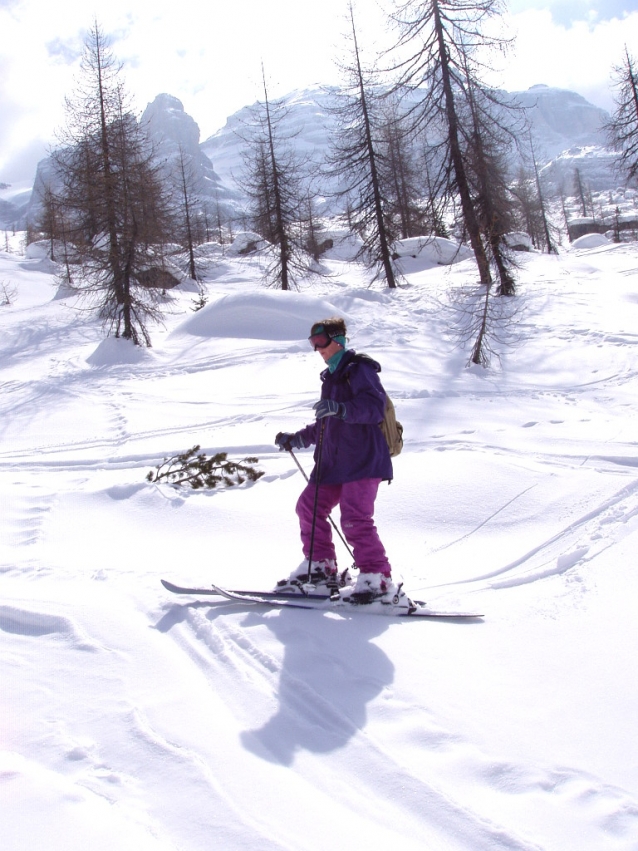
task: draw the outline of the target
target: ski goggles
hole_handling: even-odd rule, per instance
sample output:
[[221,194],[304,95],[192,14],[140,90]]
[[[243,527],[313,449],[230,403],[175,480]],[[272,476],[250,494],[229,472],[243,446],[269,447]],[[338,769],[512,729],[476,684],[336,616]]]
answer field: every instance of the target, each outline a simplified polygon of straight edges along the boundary
[[325,331],[321,331],[311,335],[308,339],[310,343],[314,350],[327,348],[331,343],[333,338]]

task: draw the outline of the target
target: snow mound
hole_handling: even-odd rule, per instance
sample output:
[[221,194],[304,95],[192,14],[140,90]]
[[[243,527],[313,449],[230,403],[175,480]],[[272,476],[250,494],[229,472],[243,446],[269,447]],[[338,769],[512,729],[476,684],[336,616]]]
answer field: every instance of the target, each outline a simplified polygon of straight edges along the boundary
[[[22,268],[29,269],[36,269],[41,272],[54,274],[56,270],[56,266],[55,262],[51,260],[50,254],[51,250],[51,245],[49,240],[38,240],[27,245],[24,254],[25,260],[29,262]],[[63,249],[62,244],[56,241],[54,244],[55,257],[61,257]]]
[[324,299],[304,294],[278,290],[253,293],[241,293],[224,296],[198,311],[178,326],[174,334],[190,334],[202,337],[217,337],[271,340],[299,340],[307,337],[313,322],[335,315],[343,315],[333,304]]
[[26,245],[25,254],[26,259],[33,260],[35,259],[39,260],[44,259],[49,257],[50,249],[50,242],[47,240],[38,240]]
[[228,254],[232,256],[249,254],[258,251],[263,251],[268,247],[269,243],[258,234],[254,232],[247,231],[238,233],[228,250]]
[[86,358],[86,362],[92,366],[97,367],[107,366],[121,364],[136,364],[151,356],[147,349],[136,345],[131,341],[126,339],[113,337],[107,337],[102,341],[91,355]]
[[592,249],[612,244],[603,234],[595,233],[591,233],[578,238],[572,243],[572,247],[576,249]]
[[470,249],[451,240],[442,237],[424,236],[397,241],[393,246],[394,253],[400,258],[409,257],[427,261],[433,266],[440,265],[448,265],[466,260],[473,255]]
[[513,250],[532,251],[534,246],[530,237],[527,233],[521,232],[511,232],[505,235],[505,241],[507,246]]
[[55,294],[53,298],[54,301],[59,300],[75,297],[77,295],[77,291],[63,281],[58,287]]

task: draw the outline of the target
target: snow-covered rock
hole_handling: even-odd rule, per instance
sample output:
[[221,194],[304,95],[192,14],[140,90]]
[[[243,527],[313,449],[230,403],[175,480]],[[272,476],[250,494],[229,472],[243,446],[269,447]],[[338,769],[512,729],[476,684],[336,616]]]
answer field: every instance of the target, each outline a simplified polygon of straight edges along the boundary
[[604,125],[610,115],[604,110],[592,104],[576,92],[544,85],[536,85],[525,91],[516,91],[509,93],[508,97],[525,109],[526,114],[530,121],[538,157],[543,161],[556,156],[567,149],[575,147],[602,146],[606,144]]
[[259,251],[265,250],[270,244],[257,233],[250,231],[244,231],[237,234],[228,250],[228,254],[233,256],[250,254]]
[[393,252],[397,259],[408,257],[428,261],[432,265],[448,265],[462,261],[473,255],[468,247],[449,239],[433,236],[424,236],[400,240],[392,244]]
[[50,256],[51,246],[49,240],[39,240],[31,243],[25,248],[25,257],[30,260],[36,259],[39,260]]
[[193,118],[184,111],[183,103],[177,98],[166,93],[158,95],[146,108],[141,120],[154,144],[160,157],[168,160],[171,172],[176,184],[180,185],[180,156],[184,158],[185,169],[194,191],[206,195],[215,195],[224,196],[226,192],[210,160],[199,145],[200,135],[199,127]]
[[534,247],[532,240],[528,234],[523,232],[512,232],[505,235],[505,242],[507,246],[513,250],[526,251],[532,251]]
[[92,354],[86,358],[86,362],[94,367],[105,367],[124,364],[140,364],[151,357],[149,349],[134,344],[131,340],[111,336],[102,340]]
[[573,241],[572,248],[580,250],[598,248],[611,244],[609,239],[604,235],[600,233],[591,233],[580,237]]

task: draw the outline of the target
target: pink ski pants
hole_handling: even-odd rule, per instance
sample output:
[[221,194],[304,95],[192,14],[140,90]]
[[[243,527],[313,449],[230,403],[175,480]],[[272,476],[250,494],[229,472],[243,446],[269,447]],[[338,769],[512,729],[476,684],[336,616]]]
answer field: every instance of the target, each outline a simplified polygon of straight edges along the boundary
[[[319,486],[314,544],[312,558],[318,560],[335,557],[335,548],[328,516],[336,504],[340,506],[342,531],[353,552],[356,566],[363,572],[382,573],[391,576],[391,567],[373,521],[374,505],[381,479],[374,478],[355,481],[337,485],[328,484]],[[313,511],[316,485],[311,481],[300,495],[296,509],[300,524],[301,537],[305,558],[309,557],[313,520]]]

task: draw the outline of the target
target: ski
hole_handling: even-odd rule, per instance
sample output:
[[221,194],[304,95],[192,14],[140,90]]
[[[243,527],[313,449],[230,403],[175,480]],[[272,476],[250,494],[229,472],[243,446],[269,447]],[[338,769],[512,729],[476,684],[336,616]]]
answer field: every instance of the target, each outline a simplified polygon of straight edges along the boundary
[[[225,593],[243,597],[250,596],[267,598],[290,599],[294,600],[303,599],[326,601],[330,599],[330,595],[323,593],[316,593],[312,592],[308,593],[292,592],[276,592],[272,591],[268,592],[239,589],[225,589]],[[184,587],[176,585],[162,578],[161,583],[171,593],[196,596],[225,596],[216,585],[205,588],[199,587]]]
[[394,617],[454,618],[482,618],[483,614],[455,611],[443,611],[431,609],[423,602],[410,600],[404,605],[376,601],[372,603],[362,604],[352,603],[343,598],[329,596],[324,594],[275,592],[254,592],[242,590],[230,590],[213,585],[209,588],[190,588],[177,586],[165,580],[160,580],[165,588],[172,593],[196,596],[220,596],[226,599],[279,608],[315,609],[321,611],[336,611],[353,613],[372,614]]

